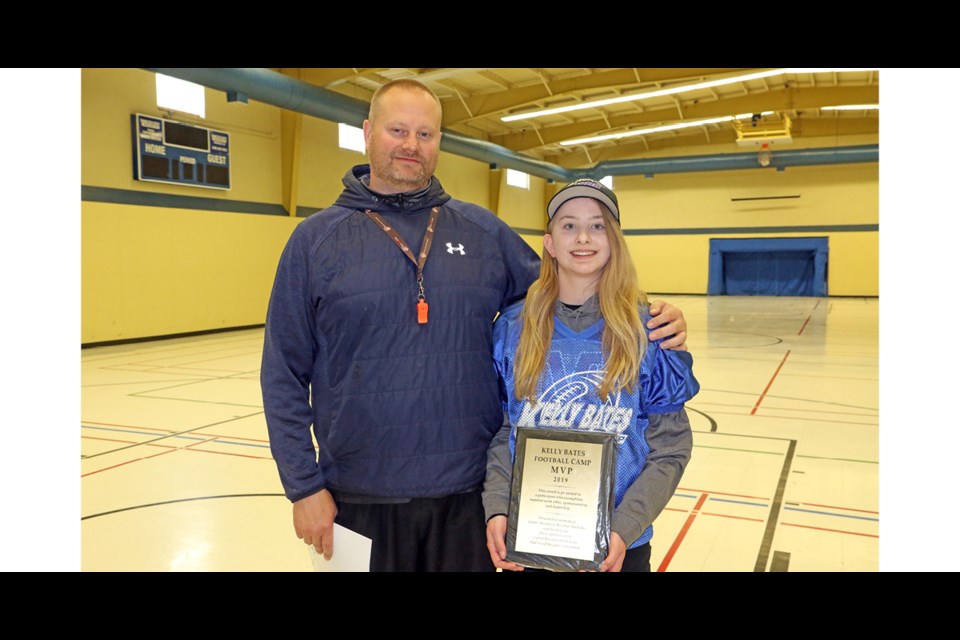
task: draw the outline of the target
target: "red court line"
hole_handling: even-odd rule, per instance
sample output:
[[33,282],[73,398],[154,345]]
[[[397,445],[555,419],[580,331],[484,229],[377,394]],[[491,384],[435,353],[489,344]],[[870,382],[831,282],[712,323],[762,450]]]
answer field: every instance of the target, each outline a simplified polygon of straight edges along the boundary
[[112,426],[136,429],[143,429],[168,433],[176,433],[176,431],[169,429],[155,428],[146,426],[99,422],[83,420],[81,422],[81,427],[85,424],[91,425]]
[[799,505],[811,506],[841,510],[852,511],[877,515],[879,515],[879,511],[868,510],[828,505],[813,503],[800,502]]
[[[227,455],[257,459],[273,460],[272,456],[255,456],[251,455],[226,452],[197,449],[184,449],[184,450],[223,455]],[[136,441],[122,440],[117,439],[105,438],[90,436],[81,436],[82,439],[88,439],[101,441],[116,442],[130,444],[140,444]],[[145,446],[157,447],[169,449],[177,449],[181,447],[151,443],[146,443]],[[222,444],[229,446],[227,442]],[[204,441],[209,442],[210,440]]]
[[[750,518],[725,514],[705,512],[702,512],[703,515],[708,515],[727,518],[745,520],[763,523],[766,522],[762,519]],[[689,511],[684,509],[670,508],[665,508],[664,511],[672,511],[684,513],[689,513]]]
[[248,369],[240,370],[228,369],[206,368],[171,365],[169,365],[164,367],[164,369],[171,370],[181,370],[189,372],[208,372],[213,375],[218,379],[225,377],[218,374],[225,373],[233,375],[238,374],[246,374],[251,371]]
[[[179,431],[135,425],[131,425],[112,423],[106,423],[90,421],[82,421],[82,424],[108,426],[114,426],[135,429],[142,429],[162,432],[172,434],[180,433]],[[242,440],[261,443],[269,443],[268,439],[255,439],[223,434],[213,434],[197,432],[195,435],[210,436],[217,438],[227,438],[237,440]]]
[[802,335],[803,331],[807,325],[812,316],[808,316],[806,320],[804,322],[800,330],[797,335]]
[[249,455],[245,454],[241,454],[226,452],[215,451],[200,449],[184,449],[191,452],[200,452],[213,454],[224,455],[249,458],[256,459],[269,460],[273,460],[273,457],[257,456]]
[[[102,441],[115,442],[123,443],[128,444],[137,444],[139,441],[122,440],[113,438],[107,438],[91,436],[87,436],[81,435],[81,439],[86,439]],[[158,446],[163,446],[161,445],[155,445]]]
[[769,503],[771,499],[768,497],[764,497],[749,495],[728,493],[710,490],[711,491],[696,489],[694,488],[678,487],[677,491],[687,491],[695,493],[706,493],[712,496],[729,496],[754,499],[768,502]]
[[171,449],[152,455],[138,458],[107,467],[96,470],[85,474],[81,474],[81,478],[115,468],[136,462],[160,456],[176,451],[176,449]]
[[[176,447],[164,444],[157,444],[150,442],[145,445],[149,447],[160,447],[169,450],[162,453],[180,449],[184,451],[197,451],[201,453],[214,453],[221,456],[233,456],[239,458],[251,458],[255,460],[273,460],[273,456],[253,456],[242,453],[231,453],[228,451],[211,451],[208,449],[192,449],[193,445],[189,445],[185,447]],[[142,460],[146,460],[150,458],[154,458],[162,454],[158,454],[139,458],[125,462],[86,473],[80,476],[81,478],[85,476],[128,464]],[[122,442],[128,444],[137,444],[136,440],[118,440],[111,438],[99,438],[92,436],[80,436],[83,440],[103,440],[107,442]],[[204,444],[218,440],[218,438],[213,438],[194,444]]]
[[764,390],[754,407],[750,415],[754,415],[759,407],[765,395],[772,385],[777,375],[780,371],[787,358],[790,354],[790,350],[788,350],[785,355],[780,364],[777,368],[769,382],[767,386]]
[[783,522],[782,525],[831,532],[855,535],[867,537],[879,538],[879,535],[832,529],[791,523]]
[[209,443],[217,438],[212,438],[207,440],[202,441],[183,447],[172,448],[156,454],[133,459],[94,471],[89,472],[85,474],[81,474],[81,478],[104,471],[136,462],[153,458],[176,451],[189,449],[191,447],[195,445]]
[[[108,371],[131,372],[169,374],[173,376],[172,372],[158,370],[167,368],[163,366],[150,365],[120,364],[122,365],[114,365],[98,367],[99,370]],[[197,380],[206,380],[210,376],[203,376],[196,374],[179,373],[178,375],[191,375]],[[140,368],[120,368],[134,366]],[[133,381],[128,384],[137,383]]]
[[702,512],[703,515],[722,517],[736,519],[758,522],[762,523],[766,520],[761,519],[736,516],[725,514],[706,512]]
[[707,498],[707,494],[703,493],[699,499],[693,510],[688,517],[677,537],[674,541],[657,570],[657,572],[665,572],[668,566],[685,536],[689,530],[698,513],[700,508]]

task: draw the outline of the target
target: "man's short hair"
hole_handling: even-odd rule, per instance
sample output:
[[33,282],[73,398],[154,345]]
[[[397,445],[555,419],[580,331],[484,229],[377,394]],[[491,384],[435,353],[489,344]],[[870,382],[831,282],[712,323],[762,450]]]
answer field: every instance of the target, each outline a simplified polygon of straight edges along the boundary
[[426,93],[432,97],[436,103],[442,119],[442,105],[437,95],[428,87],[415,79],[407,78],[391,80],[376,90],[371,99],[368,115],[368,120],[373,121],[377,109],[383,95],[395,88],[410,90],[418,90]]

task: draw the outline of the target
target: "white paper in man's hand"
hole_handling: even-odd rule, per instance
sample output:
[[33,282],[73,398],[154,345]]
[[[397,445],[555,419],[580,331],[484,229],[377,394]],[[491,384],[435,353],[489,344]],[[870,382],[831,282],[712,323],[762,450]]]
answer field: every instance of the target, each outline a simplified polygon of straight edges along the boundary
[[372,540],[334,523],[334,551],[330,560],[325,560],[323,555],[317,553],[312,545],[307,546],[316,572],[369,572]]

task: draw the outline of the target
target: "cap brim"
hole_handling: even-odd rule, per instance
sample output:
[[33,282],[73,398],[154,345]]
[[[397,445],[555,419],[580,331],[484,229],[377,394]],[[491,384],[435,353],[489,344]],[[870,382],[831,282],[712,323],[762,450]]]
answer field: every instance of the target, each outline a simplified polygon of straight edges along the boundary
[[557,210],[564,204],[572,199],[584,197],[590,198],[598,201],[604,204],[611,212],[619,224],[619,212],[617,204],[605,194],[601,191],[593,187],[576,185],[565,188],[556,194],[549,202],[547,211],[549,220],[552,220]]

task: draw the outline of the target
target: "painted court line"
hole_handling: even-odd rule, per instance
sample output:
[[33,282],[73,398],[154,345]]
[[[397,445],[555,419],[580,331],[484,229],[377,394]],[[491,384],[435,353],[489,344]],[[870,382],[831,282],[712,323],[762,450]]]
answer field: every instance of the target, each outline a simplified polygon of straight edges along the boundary
[[153,458],[173,452],[178,450],[178,448],[171,448],[156,454],[133,459],[114,465],[89,472],[85,474],[81,474],[81,478],[98,473],[130,464],[136,462]]
[[788,526],[837,533],[855,535],[866,537],[879,538],[879,535],[841,530],[819,527],[783,522],[783,526]]
[[[781,400],[797,401],[819,405],[825,405],[843,407],[872,411],[877,411],[876,407],[869,406],[855,405],[847,403],[815,399],[807,397],[783,396],[769,393],[768,398],[775,398]],[[722,394],[755,396],[755,392],[750,392],[735,390],[701,387],[700,393],[708,392]],[[700,401],[696,404],[709,404],[706,402]],[[742,406],[738,404],[732,406]]]
[[735,500],[720,498],[716,498],[711,495],[711,502],[719,502],[744,505],[754,507],[769,508],[769,502],[762,503],[748,502],[740,500]]
[[[155,431],[172,434],[185,432],[167,429],[151,427],[140,425],[132,425],[113,423],[107,423],[92,421],[83,421],[80,427],[86,427],[92,425],[99,425],[116,427],[120,427],[133,430],[140,429],[151,431]],[[227,438],[234,440],[244,440],[252,442],[265,443],[269,443],[269,440],[261,438],[248,438],[234,435],[205,433],[201,435],[208,437]]]
[[161,436],[145,442],[127,446],[87,456],[85,459],[96,457],[143,445],[188,433],[192,433],[203,429],[236,421],[264,413],[260,411],[254,413],[242,416],[235,416],[231,418],[206,425],[202,425],[194,428],[182,430],[182,431]]
[[[765,411],[784,411],[807,414],[827,414],[848,417],[877,417],[879,410],[874,410],[860,409],[869,411],[869,413],[859,413],[851,411],[842,411],[780,406],[776,406],[768,404]],[[724,407],[746,409],[749,405],[730,403],[703,402],[698,404],[713,407]],[[723,411],[712,409],[713,413],[722,413],[725,415],[743,415],[735,411]],[[691,410],[690,405],[686,405],[687,410]],[[791,374],[781,374],[787,377]]]
[[[181,449],[187,451],[208,453],[222,455],[226,455],[256,459],[273,460],[272,456],[256,456],[231,452],[215,451],[204,449],[198,449],[173,446],[174,445],[152,444],[147,445],[147,446],[173,450]],[[80,436],[84,440],[89,440],[124,443],[136,443],[136,441],[132,441],[92,436]],[[243,445],[243,443],[224,443],[217,439],[213,439],[219,444],[234,444]],[[209,442],[212,440],[207,440],[204,442]]]
[[215,441],[217,438],[212,438],[205,441],[195,443],[182,447],[172,448],[154,455],[146,456],[130,460],[83,474],[81,474],[81,478],[105,471],[113,469],[137,462],[153,458],[177,451],[187,450],[196,445],[202,444]]
[[848,514],[844,514],[813,510],[787,506],[783,508],[785,510],[823,515],[834,517],[838,517],[863,520],[879,522],[879,518],[875,517],[871,517]]
[[[213,434],[199,434],[198,436],[178,435],[173,436],[178,439],[183,439],[196,441],[207,440],[211,438],[218,439],[219,443],[240,446],[263,448],[269,448],[267,441],[257,441],[252,439],[240,438],[246,440],[252,440],[252,442],[235,442],[225,438],[234,438],[231,436],[224,436]],[[109,431],[113,431],[123,433],[153,436],[156,434],[130,429],[103,427],[97,427],[82,425],[82,428]]]
[[762,523],[765,521],[759,518],[750,518],[741,516],[737,516],[726,514],[715,513],[709,512],[702,512],[701,511],[702,515],[728,518],[748,521]]
[[[728,496],[751,499],[769,502],[770,498],[761,496],[739,494],[726,492],[714,491],[710,490],[710,491],[692,488],[680,487],[679,486],[678,491],[689,491],[697,494],[706,493],[712,496]],[[697,497],[695,496],[678,496],[681,497]]]
[[759,407],[764,397],[769,390],[773,383],[777,375],[780,371],[787,358],[790,354],[790,350],[788,350],[767,385],[760,397],[758,399],[750,415],[754,415]]
[[708,497],[705,492],[700,497],[661,563],[656,572],[665,572],[699,512],[699,510]]
[[[754,416],[759,419],[776,420],[792,420],[830,424],[848,424],[874,427],[879,426],[877,422],[861,422],[838,420],[831,420],[819,418],[810,418],[797,416],[779,415],[765,415]],[[736,412],[714,411],[713,413],[719,415],[725,415],[742,416],[746,414]],[[754,415],[756,407],[754,409],[749,415]]]
[[869,513],[878,515],[879,511],[859,509],[831,505],[827,505],[814,503],[806,503],[802,502],[797,504],[826,508],[842,510],[853,511],[864,513]]
[[777,526],[781,506],[784,502],[783,498],[797,444],[797,440],[791,440],[784,461],[774,498],[771,506],[769,518],[761,544],[754,570],[756,572],[766,572],[767,562],[772,546],[773,539]]
[[111,515],[133,510],[195,501],[237,498],[260,497],[280,498],[284,497],[284,493],[257,493],[253,494],[235,494],[208,496],[202,496],[190,498],[184,498],[153,503],[136,505],[88,515],[81,517],[81,521],[104,516]]

